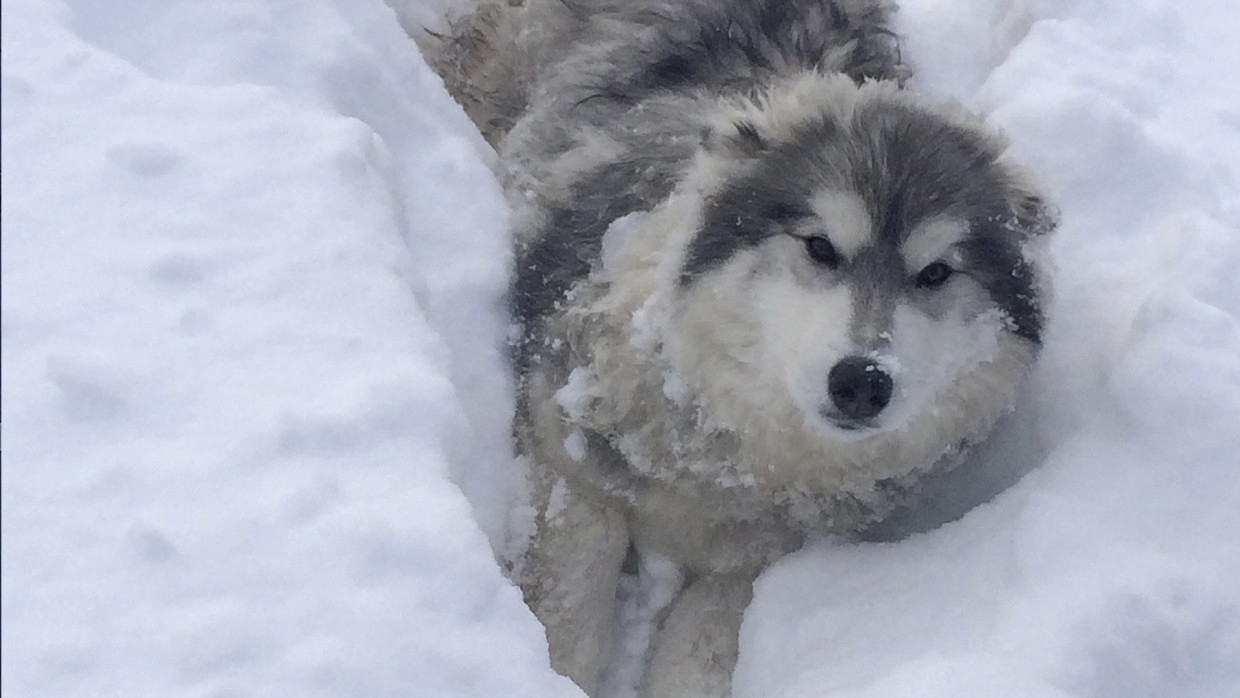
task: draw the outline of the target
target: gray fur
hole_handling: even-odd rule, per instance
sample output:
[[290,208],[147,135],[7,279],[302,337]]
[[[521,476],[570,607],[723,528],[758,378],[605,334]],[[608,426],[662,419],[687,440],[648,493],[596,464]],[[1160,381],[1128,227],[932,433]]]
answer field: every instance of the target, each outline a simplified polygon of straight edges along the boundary
[[905,281],[917,271],[904,268],[894,251],[918,223],[945,214],[970,222],[965,271],[985,280],[984,285],[1013,321],[1019,334],[1039,342],[1043,323],[1033,271],[1024,261],[1023,247],[1029,234],[1043,231],[1050,223],[1038,194],[1027,192],[1006,164],[1000,162],[1004,145],[989,134],[898,103],[875,102],[858,111],[848,123],[839,123],[826,114],[820,122],[805,125],[793,139],[775,146],[757,146],[760,162],[747,176],[727,183],[711,201],[702,230],[693,242],[681,279],[685,283],[741,249],[783,232],[790,220],[810,217],[805,199],[822,188],[860,191],[879,232],[878,244],[845,263],[841,273],[878,312],[894,303],[897,296],[916,295]]
[[[737,651],[736,632],[755,577],[768,563],[816,536],[863,537],[915,500],[926,477],[948,471],[1007,407],[1043,336],[1039,275],[1024,253],[1028,242],[1054,226],[1041,196],[1005,157],[1003,140],[960,110],[926,103],[900,89],[907,74],[888,23],[893,7],[884,0],[485,0],[478,10],[427,49],[444,80],[501,154],[501,176],[514,211],[516,266],[510,301],[520,331],[512,349],[518,381],[517,446],[530,465],[530,502],[537,516],[530,547],[513,565],[529,604],[547,627],[552,664],[595,695],[608,659],[620,567],[632,547],[673,558],[686,571],[686,589],[664,614],[642,686],[643,696],[727,696]],[[840,415],[827,396],[827,368],[818,372],[818,349],[794,317],[777,317],[770,331],[756,305],[784,289],[836,343],[821,355],[873,366],[904,402],[904,416]],[[898,375],[893,344],[902,317],[979,331],[989,312],[1003,319],[988,355],[970,343],[945,387],[924,376]],[[950,240],[924,254],[950,256],[950,281],[934,280],[931,258],[911,262],[908,250],[942,221]],[[630,213],[636,231],[607,264],[604,242]],[[805,379],[790,388],[768,377],[807,354]],[[919,402],[898,392],[921,377],[931,398]],[[821,203],[825,195],[860,202],[846,215]],[[827,304],[848,300],[847,318],[818,310]]]
[[[845,73],[856,80],[904,78],[897,46],[887,24],[891,7],[879,0],[802,0],[779,2],[740,0],[627,1],[567,0],[530,5],[531,21],[558,26],[559,37],[542,54],[549,67],[527,89],[536,96],[530,110],[501,148],[510,165],[509,189],[533,200],[516,200],[519,212],[531,201],[539,212],[532,231],[518,230],[518,276],[512,301],[529,341],[541,340],[541,320],[574,282],[583,279],[598,254],[602,234],[611,222],[633,211],[647,210],[665,198],[708,129],[705,105],[730,95],[750,95],[778,77],[810,70]],[[547,179],[558,179],[544,168],[557,167],[575,151],[588,150],[580,141],[582,133],[601,134],[617,144],[620,155],[594,162],[586,151],[566,191],[543,186]]]

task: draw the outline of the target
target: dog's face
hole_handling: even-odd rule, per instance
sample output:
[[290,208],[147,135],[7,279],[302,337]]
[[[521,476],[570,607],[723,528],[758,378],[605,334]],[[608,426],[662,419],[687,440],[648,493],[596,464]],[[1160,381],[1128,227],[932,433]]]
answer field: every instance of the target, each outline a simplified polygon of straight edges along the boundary
[[808,109],[804,95],[780,114],[777,95],[715,142],[714,183],[702,192],[698,229],[683,251],[678,290],[679,361],[726,422],[753,425],[754,419],[736,414],[790,401],[816,431],[835,440],[858,440],[907,428],[932,429],[949,438],[987,427],[1010,402],[1040,343],[1043,326],[1035,271],[1024,253],[1028,237],[1051,227],[1040,198],[1001,158],[1003,143],[966,117],[922,104],[894,90],[829,83],[825,89],[842,92],[827,110]]

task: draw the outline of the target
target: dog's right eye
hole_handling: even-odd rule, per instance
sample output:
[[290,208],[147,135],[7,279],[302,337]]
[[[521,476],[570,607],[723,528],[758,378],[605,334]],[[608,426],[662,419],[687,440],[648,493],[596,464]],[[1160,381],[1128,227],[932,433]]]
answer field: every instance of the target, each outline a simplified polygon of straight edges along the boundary
[[834,269],[838,267],[840,262],[839,255],[832,243],[825,237],[821,236],[805,237],[805,243],[808,254],[815,262],[824,266],[830,269]]
[[918,287],[933,289],[942,286],[954,272],[952,268],[944,262],[937,261],[930,264],[920,271],[916,279],[916,283]]

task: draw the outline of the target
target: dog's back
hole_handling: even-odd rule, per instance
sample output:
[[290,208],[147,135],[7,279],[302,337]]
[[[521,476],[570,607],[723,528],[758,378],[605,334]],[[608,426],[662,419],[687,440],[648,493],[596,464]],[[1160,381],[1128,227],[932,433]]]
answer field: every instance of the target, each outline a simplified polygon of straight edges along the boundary
[[701,142],[713,104],[728,96],[751,97],[775,82],[808,71],[845,74],[858,83],[868,80],[902,81],[906,74],[889,21],[893,6],[882,0],[484,0],[474,12],[425,48],[448,88],[502,156],[501,176],[514,212],[514,234],[519,260],[512,300],[526,343],[539,341],[540,321],[574,283],[584,277],[599,257],[603,233],[612,222],[632,212],[650,209],[667,196]]
[[[904,79],[895,37],[888,27],[891,4],[876,0],[782,0],[776,3],[747,0],[482,0],[474,11],[453,25],[447,35],[427,35],[421,42],[431,64],[489,141],[497,146],[526,111],[540,89],[558,94],[580,91],[583,99],[606,99],[630,106],[651,92],[688,86],[718,94],[744,93],[779,76],[811,68],[827,73],[845,73],[858,82],[869,79]],[[573,73],[572,64],[598,60],[604,52],[611,68],[607,73]]]

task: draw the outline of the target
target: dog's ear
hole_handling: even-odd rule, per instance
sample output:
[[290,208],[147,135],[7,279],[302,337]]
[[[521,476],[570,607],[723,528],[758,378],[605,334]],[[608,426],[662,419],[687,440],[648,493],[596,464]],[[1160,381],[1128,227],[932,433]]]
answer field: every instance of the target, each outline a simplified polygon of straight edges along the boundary
[[767,140],[761,133],[757,124],[751,120],[742,118],[730,122],[720,126],[707,127],[702,134],[702,145],[708,151],[736,159],[749,159],[758,157],[768,149]]

